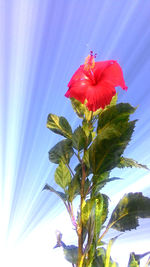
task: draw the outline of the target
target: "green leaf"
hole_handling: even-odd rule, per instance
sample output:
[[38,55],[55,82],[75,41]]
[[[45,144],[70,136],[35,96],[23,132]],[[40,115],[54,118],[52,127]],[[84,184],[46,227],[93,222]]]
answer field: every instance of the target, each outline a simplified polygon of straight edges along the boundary
[[77,264],[78,254],[78,248],[76,246],[72,245],[68,246],[65,246],[63,249],[64,254],[67,261],[71,262],[73,264]]
[[70,201],[71,203],[75,197],[80,194],[80,179],[79,175],[75,174],[68,187],[69,202]]
[[[92,244],[94,236],[95,224],[95,216],[94,211],[92,211],[89,218],[87,222],[86,228],[87,228],[88,235],[88,239],[85,249],[85,253],[88,253],[89,252],[89,259],[88,266],[90,266],[91,258],[92,253],[93,255],[94,249],[94,248]],[[90,252],[88,251],[90,250]]]
[[87,107],[86,106],[87,101],[86,99],[83,105],[80,101],[79,101],[73,98],[71,98],[71,103],[73,108],[76,113],[80,118],[84,118],[88,121],[90,121],[92,117],[92,111],[89,111]]
[[135,253],[131,253],[130,255],[129,264],[128,262],[128,267],[140,267],[140,263],[138,259],[137,261],[135,258]]
[[70,172],[66,166],[63,162],[64,161],[61,161],[55,172],[55,181],[58,185],[64,189],[68,186],[71,181],[71,176]]
[[[118,236],[115,237],[109,240],[108,246],[107,247],[106,254],[105,267],[109,267],[110,266],[111,258],[110,256],[111,248],[114,243],[118,237]],[[114,264],[116,264],[114,261],[113,265],[111,263],[111,267],[112,266],[117,266]]]
[[111,177],[113,178],[109,178],[101,181],[97,181],[96,185],[95,183],[94,186],[92,188],[92,194],[96,195],[106,184],[106,183],[117,180],[121,180],[121,178],[117,177]]
[[94,242],[96,245],[99,239],[99,236],[101,228],[107,217],[108,211],[108,199],[106,195],[100,194],[95,197],[91,199],[87,200],[83,210],[84,224],[85,226],[87,223],[88,235],[88,243],[86,249],[86,253],[87,253],[94,239]]
[[92,180],[93,186],[92,184],[91,191],[92,196],[97,194],[105,185],[106,183],[117,180],[119,180],[122,178],[115,177],[109,178],[110,172],[105,172],[99,175],[93,175]]
[[90,144],[93,139],[91,138],[93,137],[95,133],[93,132],[94,128],[93,127],[93,123],[91,121],[87,121],[85,118],[82,122],[82,127],[84,131],[86,136],[88,139],[88,146]]
[[[88,227],[87,226],[85,227],[84,225],[82,231],[83,229],[83,243],[84,243],[88,233]],[[91,233],[91,232],[90,231],[90,233]]]
[[109,107],[113,106],[117,104],[118,96],[117,92],[112,98],[112,99],[109,105],[107,106],[106,107],[106,108]]
[[78,117],[83,118],[84,117],[84,113],[86,109],[86,106],[77,100],[73,98],[69,99],[71,100],[71,103],[74,110],[78,116]]
[[61,116],[61,117],[58,116],[53,114],[49,114],[48,116],[47,123],[47,128],[54,132],[55,133],[63,136],[70,139],[72,138],[72,131],[71,127],[66,118]]
[[129,193],[127,194],[121,199],[112,213],[110,220],[108,225],[115,229],[119,231],[123,231],[135,229],[139,224],[138,220],[140,219],[138,218],[150,218],[150,198],[143,196],[141,192],[137,193]]
[[[80,162],[74,169],[77,175],[78,174],[80,177],[81,179],[82,175],[82,166]],[[85,168],[86,176],[90,175],[91,174],[91,170],[90,169],[89,170],[87,166],[88,162],[87,164],[85,157],[83,155],[83,160],[85,163]]]
[[67,198],[66,194],[63,193],[55,190],[54,188],[47,184],[46,184],[43,189],[44,190],[50,190],[48,191],[55,193],[65,204],[65,202],[67,199]]
[[108,203],[109,197],[107,195],[103,194],[101,194],[103,197],[103,212],[101,216],[102,226],[104,224],[107,218],[108,214]]
[[88,141],[85,133],[81,126],[79,126],[74,132],[72,138],[72,140],[74,148],[78,150],[79,151],[87,147],[88,143],[87,143]]
[[147,252],[143,254],[135,254],[134,252],[130,253],[129,264],[128,262],[128,267],[140,266],[140,261],[141,259],[149,254],[150,254],[150,250],[149,252]]
[[77,174],[81,177],[82,175],[82,166],[80,162],[78,165],[77,163],[77,165],[74,169]]
[[97,133],[99,133],[104,127],[106,128],[110,127],[113,129],[115,125],[115,129],[119,129],[122,125],[125,122],[129,121],[129,116],[133,113],[135,112],[136,108],[132,107],[130,104],[126,103],[120,103],[114,106],[111,106],[104,110],[100,115],[98,122]]
[[[96,251],[96,252],[93,258],[94,258],[91,267],[107,267],[105,266],[106,256],[106,250],[103,248],[98,248]],[[111,259],[111,258],[110,256],[110,261],[108,266],[111,267],[119,267],[119,265]]]
[[95,252],[94,259],[92,265],[92,267],[97,267],[102,266],[100,267],[105,267],[105,263],[106,251],[104,248],[99,248],[96,253]]
[[88,199],[88,200],[83,202],[82,211],[82,219],[81,217],[83,225],[87,225],[86,224],[90,216],[92,208],[95,203],[95,199]]
[[90,163],[92,170],[94,174],[101,174],[114,168],[118,165],[120,161],[120,157],[123,153],[126,147],[131,139],[132,134],[134,130],[135,124],[136,121],[128,122],[128,121],[118,125],[116,124],[115,124],[111,126],[110,125],[106,125],[106,127],[103,127],[93,142],[89,149],[89,155]]
[[90,168],[89,155],[89,150],[85,150],[84,153],[83,157],[83,161],[87,167],[88,168]]
[[[95,255],[96,250],[94,245],[90,243],[90,247],[88,244],[88,247],[86,249],[87,252],[84,253],[87,253],[88,251],[88,258],[85,258],[83,267],[91,267],[94,265],[92,264],[94,259],[96,258],[96,253]],[[92,222],[91,224],[92,229],[93,227]],[[93,266],[96,267],[96,265]]]
[[109,179],[110,173],[111,172],[105,172],[103,173],[99,175],[100,174],[94,175],[93,175],[92,179],[93,185],[94,186],[92,187],[97,186],[97,184],[100,184],[98,183],[105,181],[107,179]]
[[104,109],[101,108],[97,109],[94,113],[93,111],[93,116],[96,116],[102,113],[104,111],[102,110]]
[[84,191],[86,194],[87,196],[89,194],[89,190],[91,183],[91,181],[87,178],[85,181]]
[[61,160],[66,164],[68,164],[74,152],[73,153],[72,145],[72,141],[67,139],[63,140],[58,143],[52,148],[51,149],[49,152],[49,160],[54,163],[59,164],[59,163]]
[[98,241],[101,228],[101,227],[105,220],[107,216],[108,206],[108,204],[106,209],[106,199],[102,196],[104,195],[100,194],[96,196],[95,203],[95,226],[94,237],[96,244],[97,242]]
[[120,160],[120,161],[117,167],[122,168],[126,167],[130,167],[133,168],[131,167],[142,168],[148,170],[149,170],[147,166],[145,165],[140,164],[136,161],[132,159],[128,158],[121,157]]
[[92,111],[89,111],[87,108],[85,111],[85,117],[88,122],[91,121],[92,117]]
[[102,241],[99,239],[97,243],[97,247],[101,247],[107,244],[105,243],[107,242]]

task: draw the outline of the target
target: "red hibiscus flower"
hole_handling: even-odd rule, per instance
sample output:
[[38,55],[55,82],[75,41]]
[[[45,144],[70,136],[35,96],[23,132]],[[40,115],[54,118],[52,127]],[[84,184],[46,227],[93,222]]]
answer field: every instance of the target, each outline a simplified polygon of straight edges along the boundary
[[103,61],[99,62],[95,62],[94,58],[97,56],[93,54],[92,50],[90,54],[86,59],[84,65],[81,65],[74,74],[68,84],[69,89],[64,96],[71,98],[75,98],[83,104],[86,99],[86,105],[90,111],[95,111],[100,108],[104,109],[106,105],[110,104],[112,98],[116,93],[115,87],[120,86],[122,89],[127,90],[127,87],[124,80],[122,70],[119,64],[114,60]]

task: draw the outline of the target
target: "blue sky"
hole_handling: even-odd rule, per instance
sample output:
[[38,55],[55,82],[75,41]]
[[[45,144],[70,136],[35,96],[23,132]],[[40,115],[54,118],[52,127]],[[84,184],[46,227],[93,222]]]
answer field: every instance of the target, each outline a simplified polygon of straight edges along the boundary
[[[0,0],[0,212],[1,216],[0,225],[0,244],[4,261],[2,265],[7,267],[12,261],[19,267],[21,262],[22,266],[50,266],[50,261],[56,260],[55,266],[71,266],[63,258],[61,250],[55,250],[51,249],[55,244],[55,230],[59,229],[63,232],[65,243],[76,243],[76,238],[72,232],[72,227],[63,206],[54,195],[47,192],[40,192],[44,185],[48,183],[55,187],[53,179],[55,166],[48,161],[48,151],[59,139],[46,128],[47,114],[53,113],[67,117],[73,129],[78,122],[71,108],[70,101],[64,97],[68,83],[75,70],[83,63],[90,50],[98,54],[97,61],[113,59],[118,61],[122,67],[128,91],[119,90],[119,97],[118,102],[127,102],[139,108],[132,117],[138,120],[132,141],[126,150],[125,155],[138,161],[150,167],[150,125],[149,121],[150,111],[150,81],[149,77],[150,63],[150,31],[149,22],[150,0],[128,0],[54,0],[12,0]],[[150,174],[146,171],[134,169],[120,170],[115,170],[114,174],[125,179],[120,182],[115,182],[106,189],[112,200],[111,203],[112,207],[121,196],[126,192],[142,191],[145,195],[150,197]],[[143,253],[150,245],[150,220],[141,221],[141,226],[130,235],[128,234],[121,236],[114,246],[113,251],[114,258],[119,251],[120,267],[125,267],[128,251],[133,250]]]

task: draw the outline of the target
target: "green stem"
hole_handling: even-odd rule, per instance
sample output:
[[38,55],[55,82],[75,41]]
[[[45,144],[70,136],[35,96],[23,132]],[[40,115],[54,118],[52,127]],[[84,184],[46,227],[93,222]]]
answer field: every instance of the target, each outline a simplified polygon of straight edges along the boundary
[[84,190],[85,184],[86,175],[85,166],[84,162],[82,160],[82,176],[81,185],[81,189],[80,196],[81,194],[80,205],[80,221],[78,229],[78,266],[81,266],[82,267],[81,262],[81,260],[83,256],[83,229],[82,216],[83,216],[82,214],[83,204],[85,200],[85,194]]
[[74,151],[75,156],[76,156],[81,164],[82,164],[82,161],[80,157],[79,152],[78,154]]
[[108,231],[114,224],[127,215],[129,214],[127,213],[124,214],[118,218],[118,219],[114,221],[109,225],[107,226],[105,230],[101,236],[98,241],[100,242]]
[[74,177],[74,174],[70,166],[68,165],[70,164],[66,164],[66,165],[68,168],[73,177]]
[[75,228],[76,232],[77,230],[77,225],[74,214],[73,210],[73,206],[72,202],[68,202],[69,212],[69,213],[71,220],[72,223]]
[[101,236],[98,241],[100,242],[108,231],[111,227],[113,225],[111,225],[107,227]]

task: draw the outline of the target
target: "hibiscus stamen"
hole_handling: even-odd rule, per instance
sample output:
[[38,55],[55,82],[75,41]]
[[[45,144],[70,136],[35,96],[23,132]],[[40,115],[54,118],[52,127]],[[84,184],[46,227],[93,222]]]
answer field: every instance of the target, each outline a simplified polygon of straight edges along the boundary
[[87,56],[85,60],[84,66],[84,70],[89,73],[87,74],[91,77],[90,78],[93,82],[93,84],[96,84],[95,78],[94,76],[93,69],[95,66],[95,62],[94,58],[95,59],[97,54],[93,54],[93,51],[90,51],[90,55]]
[[95,59],[97,54],[93,54],[93,51],[90,51],[90,55],[87,56],[85,60],[84,66],[84,70],[88,71],[89,70],[94,68],[95,64],[95,60],[93,59]]

